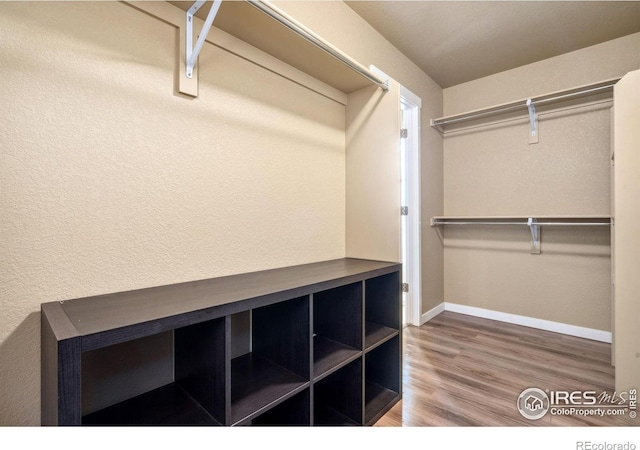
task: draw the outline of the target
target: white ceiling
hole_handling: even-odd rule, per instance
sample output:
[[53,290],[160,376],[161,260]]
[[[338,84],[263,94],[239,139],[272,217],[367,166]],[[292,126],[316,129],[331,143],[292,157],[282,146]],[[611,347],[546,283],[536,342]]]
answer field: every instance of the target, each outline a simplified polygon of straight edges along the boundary
[[346,1],[351,8],[368,22],[442,87],[444,88],[603,42],[640,31],[640,1],[404,1],[388,0],[364,1]]

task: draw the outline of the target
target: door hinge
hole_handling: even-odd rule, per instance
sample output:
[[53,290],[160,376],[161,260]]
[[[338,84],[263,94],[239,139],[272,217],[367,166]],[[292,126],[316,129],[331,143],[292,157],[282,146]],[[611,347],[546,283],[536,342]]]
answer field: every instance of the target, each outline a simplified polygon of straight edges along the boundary
[[409,292],[409,284],[407,283],[402,283],[402,292],[407,293]]
[[408,206],[401,206],[401,215],[404,216],[408,216]]
[[400,137],[403,138],[407,138],[408,136],[408,129],[404,128],[400,130]]

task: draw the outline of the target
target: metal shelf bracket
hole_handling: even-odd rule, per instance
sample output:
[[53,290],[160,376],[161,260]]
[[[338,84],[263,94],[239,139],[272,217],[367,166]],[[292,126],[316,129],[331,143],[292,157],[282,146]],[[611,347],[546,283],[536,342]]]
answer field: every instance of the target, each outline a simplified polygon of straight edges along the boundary
[[222,0],[214,0],[194,47],[193,44],[193,17],[206,1],[204,0],[198,0],[186,11],[186,77],[192,79],[195,65],[208,33],[210,30],[222,2]]
[[536,218],[529,217],[527,221],[527,225],[530,229],[532,237],[532,241],[531,254],[541,254],[540,245],[540,231],[538,223]]
[[535,106],[531,98],[526,100],[526,105],[528,109],[529,115],[530,128],[529,137],[529,144],[539,143],[538,137],[537,122],[537,118]]

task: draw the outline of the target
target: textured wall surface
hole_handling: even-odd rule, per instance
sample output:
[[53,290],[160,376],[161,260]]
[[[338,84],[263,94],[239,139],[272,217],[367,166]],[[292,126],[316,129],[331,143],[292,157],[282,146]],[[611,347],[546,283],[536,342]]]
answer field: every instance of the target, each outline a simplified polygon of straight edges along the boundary
[[[610,201],[610,101],[596,105],[540,115],[538,124],[539,144],[528,145],[528,121],[515,122],[480,128],[445,138],[445,213],[451,216],[480,216],[609,215]],[[445,298],[450,302],[601,330],[610,330],[610,285],[611,277],[610,236],[608,228],[563,228],[541,227],[541,255],[530,255],[531,235],[527,227],[495,227],[445,227]]]
[[[565,105],[560,109],[539,111],[539,144],[528,145],[528,119],[511,120],[456,132],[444,137],[444,214],[453,216],[610,215],[610,193],[611,101],[590,99],[593,103]],[[445,299],[449,302],[527,316],[601,330],[611,331],[611,259],[609,228],[542,228],[542,255],[530,255],[531,236],[528,228],[494,227],[445,227]],[[640,33],[630,36],[470,82],[444,90],[445,114],[454,114],[624,75],[630,68],[640,66]]]
[[[346,119],[347,126],[346,135],[347,142],[346,165],[347,206],[346,223],[346,256],[389,261],[402,261],[400,217],[398,213],[401,203],[400,159],[398,157],[398,136],[400,132],[399,109],[400,100],[399,85],[391,81],[389,91],[385,93],[374,87],[362,89],[349,95]],[[397,239],[389,239],[393,235]]]
[[537,114],[539,143],[530,145],[528,141],[529,123],[525,112],[525,119],[453,133],[445,137],[445,213],[450,216],[474,215],[479,216],[572,215],[599,214],[608,216],[610,209],[610,156],[611,122],[610,117],[611,101],[583,107]]
[[40,412],[40,303],[342,257],[345,253],[345,111],[343,106],[207,44],[200,57],[200,92],[197,100],[174,95],[176,29],[119,2],[64,3],[4,2],[0,3],[0,101],[2,105],[0,125],[0,301],[0,424],[38,424]]
[[445,294],[448,302],[600,330],[609,331],[611,322],[610,299],[610,243],[608,231],[597,229],[582,230],[542,227],[540,256],[530,254],[531,234],[527,227],[487,227],[451,227],[445,231]]
[[423,313],[442,303],[444,290],[443,281],[443,251],[441,238],[437,230],[429,226],[429,218],[443,213],[443,167],[442,139],[438,132],[430,127],[430,119],[442,116],[443,90],[410,60],[401,53],[344,3],[339,1],[286,1],[273,3],[337,46],[343,51],[366,66],[374,65],[422,99],[421,120],[421,218],[422,309]]
[[[45,302],[341,257],[345,254],[345,107],[206,44],[199,59],[199,98],[190,100],[174,93],[176,28],[118,2],[70,3],[1,2],[0,7],[0,69],[2,113],[0,124],[0,264],[0,300],[4,311],[0,318],[0,424],[37,425],[40,417],[39,304]],[[375,64],[423,99],[423,207],[442,213],[442,140],[428,125],[429,118],[442,115],[442,89],[342,2],[287,2],[277,5],[365,65]],[[428,227],[423,235],[424,310],[442,301],[442,251],[436,232]]]
[[640,33],[634,34],[552,58],[451,87],[445,90],[444,103],[444,115],[450,115],[556,91],[571,88],[621,76],[640,67]]

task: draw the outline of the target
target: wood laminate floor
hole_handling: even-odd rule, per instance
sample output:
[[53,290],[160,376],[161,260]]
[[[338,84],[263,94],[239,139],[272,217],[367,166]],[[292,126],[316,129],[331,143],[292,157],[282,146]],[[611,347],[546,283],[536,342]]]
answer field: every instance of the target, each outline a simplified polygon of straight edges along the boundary
[[525,388],[536,387],[545,390],[577,390],[614,391],[614,370],[611,364],[611,345],[585,339],[449,312],[444,312],[421,327],[408,327],[404,328],[403,399],[377,422],[376,426],[613,426],[640,425],[640,419],[631,419],[626,413],[624,417],[562,416],[547,414],[543,418],[533,421],[522,417],[516,407],[517,398]]

